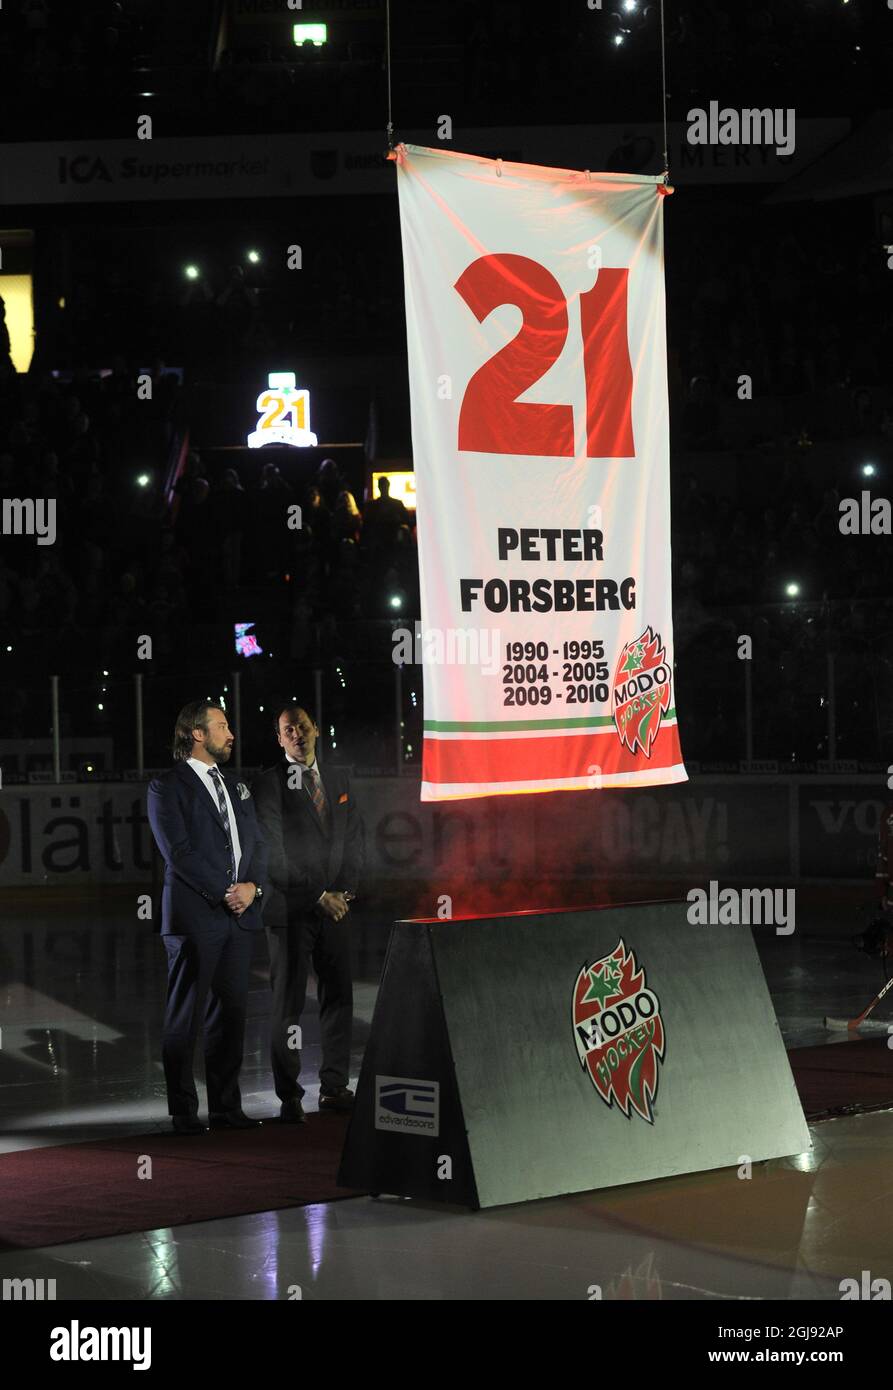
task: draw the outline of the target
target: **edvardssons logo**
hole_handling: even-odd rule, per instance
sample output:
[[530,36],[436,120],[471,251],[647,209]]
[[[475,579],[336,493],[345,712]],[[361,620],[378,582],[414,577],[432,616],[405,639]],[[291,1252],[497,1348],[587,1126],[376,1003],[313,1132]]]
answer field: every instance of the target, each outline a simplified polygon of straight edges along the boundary
[[648,626],[640,636],[622,647],[615,672],[612,693],[613,718],[621,742],[633,753],[640,749],[648,758],[662,718],[670,706],[671,672],[660,637]]
[[658,997],[646,986],[644,970],[638,968],[634,952],[628,951],[621,938],[613,952],[580,970],[573,991],[573,1029],[579,1059],[603,1101],[610,1107],[616,1104],[629,1119],[633,1110],[649,1123],[653,1123],[652,1107],[658,1090],[658,1063],[664,1059],[665,1038]]

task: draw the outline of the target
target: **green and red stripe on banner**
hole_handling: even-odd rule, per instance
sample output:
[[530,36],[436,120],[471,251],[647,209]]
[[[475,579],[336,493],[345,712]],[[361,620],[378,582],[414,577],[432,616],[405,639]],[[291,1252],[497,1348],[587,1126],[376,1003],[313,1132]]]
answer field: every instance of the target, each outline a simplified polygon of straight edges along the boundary
[[[439,792],[438,799],[457,799],[492,794],[496,784],[502,794],[552,790],[594,790],[608,784],[614,787],[651,785],[659,779],[653,775],[656,771],[673,769],[680,757],[674,710],[670,718],[662,721],[652,751],[649,768],[643,772],[634,756],[617,741],[612,718],[604,717],[590,721],[520,721],[492,726],[425,721],[425,772]],[[531,770],[542,765],[549,768],[549,778],[537,779],[541,784],[531,789]]]
[[644,786],[685,780],[673,700],[669,460],[662,224],[664,183],[660,178],[542,168],[401,145],[396,154],[404,260],[423,632],[434,637],[440,658],[424,660],[423,801],[499,794]]

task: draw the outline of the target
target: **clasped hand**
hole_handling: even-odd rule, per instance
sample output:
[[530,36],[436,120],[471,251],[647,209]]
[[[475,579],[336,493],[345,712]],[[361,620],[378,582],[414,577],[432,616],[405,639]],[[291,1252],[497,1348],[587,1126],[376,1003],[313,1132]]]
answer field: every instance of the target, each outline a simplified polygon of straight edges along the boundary
[[236,917],[240,917],[253,902],[256,895],[256,886],[252,883],[235,883],[226,891],[225,898],[226,904]]
[[349,912],[348,900],[343,892],[326,892],[320,901],[319,906],[322,912],[333,921],[338,922]]

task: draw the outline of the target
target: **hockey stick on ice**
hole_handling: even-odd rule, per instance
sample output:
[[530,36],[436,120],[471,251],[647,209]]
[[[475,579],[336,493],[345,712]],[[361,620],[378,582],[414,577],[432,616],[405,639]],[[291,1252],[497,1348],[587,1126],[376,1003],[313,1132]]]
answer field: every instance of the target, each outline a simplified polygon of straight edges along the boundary
[[[862,1013],[857,1018],[850,1020],[839,1018],[825,1017],[823,1021],[825,1027],[829,1029],[856,1030],[864,1021],[884,996],[893,986],[893,976],[891,976],[882,989]],[[886,1027],[886,1025],[877,1024],[876,1027]]]

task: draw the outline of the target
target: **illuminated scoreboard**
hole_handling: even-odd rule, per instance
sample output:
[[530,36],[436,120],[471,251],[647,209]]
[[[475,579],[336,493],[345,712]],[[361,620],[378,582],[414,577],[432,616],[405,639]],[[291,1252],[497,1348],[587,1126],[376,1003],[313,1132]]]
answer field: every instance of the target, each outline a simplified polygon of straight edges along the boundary
[[279,444],[297,447],[317,446],[317,437],[310,429],[309,390],[297,389],[295,374],[288,372],[273,372],[268,375],[268,386],[257,398],[256,406],[259,416],[256,427],[247,437],[247,445],[252,448],[260,448],[266,445]]

